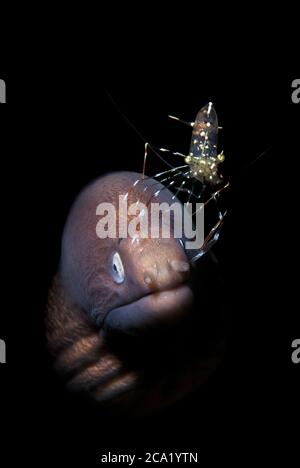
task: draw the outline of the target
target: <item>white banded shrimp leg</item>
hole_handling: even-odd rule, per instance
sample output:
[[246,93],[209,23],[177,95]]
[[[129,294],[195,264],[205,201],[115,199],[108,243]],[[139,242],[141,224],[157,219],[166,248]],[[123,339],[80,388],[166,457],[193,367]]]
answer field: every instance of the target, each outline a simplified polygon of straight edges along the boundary
[[[152,177],[147,178],[150,179],[154,179],[164,174],[172,172],[172,174],[160,180],[158,180],[154,183],[150,185],[147,185],[143,190],[144,193],[148,191],[149,189],[153,189],[156,185],[161,185],[168,181],[170,182],[159,189],[153,194],[151,196],[147,203],[148,204],[155,196],[155,198],[163,191],[171,187],[179,180],[186,177],[190,172],[190,169],[184,172],[180,170],[188,167],[188,165],[184,165],[173,169],[174,170],[165,171],[162,173],[157,174]],[[139,180],[135,182],[135,187],[140,180],[140,179]],[[141,181],[145,180],[147,179],[141,179]],[[174,199],[174,196],[171,198]]]
[[218,190],[214,192],[210,198],[205,203],[205,205],[209,203],[212,199],[214,201],[218,210],[220,219],[224,217],[226,215],[227,211],[222,215],[221,209],[220,211],[217,201],[217,198],[221,192],[229,187],[230,183],[228,181],[225,185]]
[[[163,148],[154,147],[147,142],[145,144],[144,160],[143,165],[143,175],[142,177],[144,180],[145,176],[146,165],[148,153],[148,148],[150,147],[156,156],[160,158],[166,165],[173,169],[175,169],[174,166],[173,166],[160,155],[156,150],[163,151],[169,151],[171,154],[172,152]],[[179,153],[175,153],[184,157],[186,156]]]
[[188,189],[189,196],[187,202],[187,207],[190,203],[191,197],[193,196],[194,192],[194,184],[195,186],[194,180],[191,188],[192,189]]
[[185,190],[184,187],[184,186],[186,182],[186,180],[183,180],[180,186],[179,187],[175,187],[176,191],[172,197],[172,199],[175,199],[177,197],[178,193]]
[[[132,185],[132,189],[133,189],[139,184],[148,180],[153,180],[154,178],[158,178],[162,176],[166,176],[168,173],[169,175],[170,176],[162,180],[169,180],[177,175],[175,174],[182,169],[189,167],[189,165],[187,164],[181,166],[175,167],[174,167],[169,164],[170,165],[171,169],[166,170],[156,174],[157,175],[151,176],[143,177],[136,180],[135,181]],[[145,192],[146,191],[150,188],[157,183],[162,182],[160,181],[150,185],[146,185],[146,186],[143,191]],[[124,197],[124,199],[127,199],[129,195],[129,192],[127,192]],[[146,151],[144,155],[147,155]],[[146,147],[147,143],[145,146]],[[137,202],[138,203],[139,199]]]
[[[206,185],[204,184],[200,184],[202,185],[201,189],[199,193],[195,193],[194,189],[195,187],[195,182],[193,179],[193,183],[191,188],[188,188],[184,187],[186,183],[186,181],[185,179],[179,187],[175,187],[175,189],[177,189],[175,196],[177,196],[179,192],[186,192],[189,196],[187,201],[186,203],[188,206],[190,202],[192,197],[193,197],[197,200],[201,200],[201,199],[206,188]],[[194,177],[189,177],[189,175],[187,175],[187,179],[191,178],[192,180],[193,178]],[[190,174],[191,176],[191,171]]]
[[[219,219],[223,219],[225,216],[227,212],[226,210],[223,214],[219,207],[217,203],[217,198],[220,193],[224,190],[229,187],[230,183],[228,181],[225,185],[218,190],[214,192],[211,196],[203,205],[205,206],[212,201],[214,201],[216,205],[219,217]],[[200,208],[194,212],[193,215],[194,215],[202,208]]]
[[[204,204],[205,207],[209,202],[213,200],[216,204],[217,209],[219,217],[219,219],[206,237],[202,246],[198,253],[190,260],[193,262],[197,261],[200,258],[207,252],[210,250],[210,249],[217,241],[219,237],[221,228],[223,224],[227,211],[223,213],[220,209],[217,202],[217,196],[225,189],[229,186],[229,181],[225,186],[213,193],[213,194]],[[193,215],[197,213],[199,209],[193,213]]]
[[175,120],[186,125],[193,127],[195,123],[193,122],[191,122],[185,121],[177,117],[172,115],[168,115],[169,118],[173,120]]
[[[190,172],[190,168],[188,171],[184,172],[178,171],[174,176],[161,180],[158,182],[157,183],[161,184],[166,181],[170,179],[173,179],[169,184],[165,185],[154,193],[150,200],[154,197],[156,197],[164,190],[168,189],[168,188],[173,186],[177,181],[176,178],[185,178]],[[172,199],[174,199],[176,195],[174,196],[173,194]],[[152,187],[157,184],[154,184],[150,187]]]
[[[201,191],[198,195],[194,193],[194,188],[195,184],[194,182],[191,189],[183,188],[184,184],[185,185],[186,181],[183,181],[182,185],[177,191],[175,196],[177,196],[180,190],[181,191],[186,191],[189,195],[189,197],[187,203],[188,205],[192,196],[196,198],[196,199],[200,199],[202,196],[205,189],[205,185],[203,183]],[[183,154],[179,152],[175,152],[169,149],[160,147],[155,147],[158,151],[165,152],[169,153],[173,155],[178,156],[185,158],[188,156]],[[193,122],[189,123],[189,122],[180,121],[187,124],[193,126]],[[181,120],[176,118],[174,118],[176,117],[168,116],[177,120]],[[190,170],[187,174],[189,173],[191,174]],[[151,148],[153,148],[152,145]]]
[[[179,152],[175,152],[169,149],[161,147],[156,147],[147,143],[146,142],[145,149],[145,155],[144,159],[143,176],[144,174],[145,169],[147,154],[148,146],[157,154],[155,150],[169,153],[175,156],[179,156],[185,158],[188,156],[183,154]],[[173,199],[178,195],[179,191],[182,191],[182,187],[185,185],[186,181],[184,180],[179,188],[173,196]],[[192,172],[188,171],[182,175],[186,176]],[[183,167],[188,167],[188,165],[184,166],[181,166],[174,169],[180,169]],[[190,195],[190,192],[187,188],[186,190]],[[173,185],[173,182],[168,186]],[[188,124],[190,123],[187,122],[183,122]],[[191,123],[192,126],[194,124],[192,123]],[[159,175],[156,175],[155,178]],[[170,118],[174,118],[176,117],[172,117]],[[161,181],[162,182],[165,180]]]
[[175,152],[169,149],[161,147],[154,147],[150,146],[155,149],[162,152],[166,152],[176,156],[179,156],[185,158],[187,157],[187,155],[183,155],[185,154],[179,152]]
[[[173,168],[156,174],[153,176],[149,176],[139,179],[138,179],[133,183],[133,187],[135,187],[140,183],[147,180],[152,179],[158,178],[164,175],[170,174],[170,178],[174,177],[174,174],[182,169],[186,168],[190,165],[186,164],[181,166],[175,167],[171,167]],[[144,189],[146,190],[152,186],[148,186]],[[163,181],[161,180],[162,181],[158,181],[158,183]],[[165,180],[167,179],[162,179]],[[151,184],[154,185],[156,184]]]
[[148,153],[148,148],[150,147],[153,152],[165,163],[170,167],[173,168],[173,166],[162,157],[157,151],[166,152],[167,152],[176,156],[179,156],[185,158],[187,156],[179,152],[174,152],[168,149],[154,146],[149,144],[147,141],[145,144],[144,160],[143,165],[143,180],[145,176],[146,165]]
[[216,243],[219,237],[221,228],[223,223],[223,219],[219,219],[219,220],[213,227],[210,232],[206,237],[202,246],[198,253],[191,259],[191,263],[196,261],[209,251],[212,246]]
[[[137,179],[133,184],[133,188],[139,184],[148,180],[153,180],[157,179],[157,181],[151,184],[145,186],[143,190],[144,194],[148,190],[156,185],[161,184],[165,182],[170,181],[168,185],[164,187],[151,196],[148,202],[149,203],[153,197],[158,195],[162,190],[168,188],[173,185],[178,180],[174,180],[180,177],[185,177],[190,171],[190,169],[185,172],[180,171],[189,167],[189,165],[185,164],[187,165],[180,166],[158,173],[153,176],[150,176],[143,179]],[[159,179],[163,176],[167,176],[162,179]]]

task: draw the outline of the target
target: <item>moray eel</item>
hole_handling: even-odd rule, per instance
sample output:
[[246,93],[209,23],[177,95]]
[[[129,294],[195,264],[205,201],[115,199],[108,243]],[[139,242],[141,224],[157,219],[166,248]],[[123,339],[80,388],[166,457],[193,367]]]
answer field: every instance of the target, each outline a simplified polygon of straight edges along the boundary
[[[180,239],[151,238],[139,239],[133,243],[131,238],[100,239],[97,235],[96,226],[99,218],[96,213],[99,202],[109,202],[117,206],[120,194],[128,194],[128,205],[137,201],[148,202],[161,185],[149,177],[135,186],[132,185],[142,175],[128,172],[117,172],[100,177],[85,188],[79,195],[70,211],[63,233],[60,264],[50,289],[46,318],[47,340],[49,349],[54,358],[54,365],[66,383],[67,388],[88,398],[109,414],[139,416],[157,411],[181,399],[200,386],[220,362],[224,349],[224,314],[222,302],[222,286],[217,263],[209,252],[195,267],[190,262],[192,252],[186,251]],[[171,204],[174,200],[173,194],[164,187],[155,201]]]

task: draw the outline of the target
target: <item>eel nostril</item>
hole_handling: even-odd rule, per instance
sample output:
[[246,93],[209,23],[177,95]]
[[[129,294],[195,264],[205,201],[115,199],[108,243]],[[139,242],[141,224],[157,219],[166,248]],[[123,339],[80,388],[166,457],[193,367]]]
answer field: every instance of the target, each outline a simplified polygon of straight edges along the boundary
[[154,267],[147,268],[144,272],[144,282],[150,290],[158,289],[169,288],[174,286],[185,279],[190,271],[190,267],[188,262],[177,260],[169,260],[168,258],[167,262],[159,266],[156,263]]
[[182,273],[188,272],[190,268],[189,263],[184,261],[172,260],[170,263],[170,264],[173,269],[174,270],[178,272],[184,272]]
[[148,285],[150,285],[152,282],[152,280],[150,276],[149,275],[145,275],[144,280],[144,282]]
[[144,274],[144,280],[145,284],[149,287],[153,287],[156,283],[157,277],[158,275],[157,268],[150,268],[146,270]]

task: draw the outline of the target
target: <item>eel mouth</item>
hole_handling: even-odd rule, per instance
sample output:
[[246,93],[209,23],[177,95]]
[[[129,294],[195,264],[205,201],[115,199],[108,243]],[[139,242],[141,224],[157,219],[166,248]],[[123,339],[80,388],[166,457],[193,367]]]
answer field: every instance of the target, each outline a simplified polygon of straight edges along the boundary
[[[149,349],[149,340],[141,340],[144,345],[135,347],[135,337],[156,336],[163,331],[170,332],[170,326],[176,324],[181,326],[182,320],[193,304],[193,295],[191,287],[185,283],[167,290],[152,292],[125,305],[110,310],[105,316],[96,341],[94,336],[84,338],[61,356],[59,367],[66,369],[66,364],[70,371],[70,377],[66,387],[71,391],[87,393],[91,401],[108,407],[113,412],[113,408],[122,413],[122,408],[131,412],[133,400],[135,406],[145,398],[153,399],[153,393],[148,391],[153,387],[156,398],[160,398],[160,389],[166,379],[164,366],[165,358],[161,354],[160,341],[156,339]],[[119,338],[116,343],[120,344],[120,335],[125,337],[126,349],[107,346],[106,331]],[[78,352],[81,358],[79,362],[78,358]],[[143,353],[147,347],[147,354]],[[86,356],[86,362],[82,357]],[[133,344],[132,349],[129,344]]]
[[193,304],[193,293],[191,287],[187,284],[182,284],[178,286],[167,290],[153,292],[134,301],[111,310],[106,315],[103,321],[103,326],[105,331],[114,331],[124,334],[136,336],[143,335],[152,331],[161,331],[179,322],[186,314]]

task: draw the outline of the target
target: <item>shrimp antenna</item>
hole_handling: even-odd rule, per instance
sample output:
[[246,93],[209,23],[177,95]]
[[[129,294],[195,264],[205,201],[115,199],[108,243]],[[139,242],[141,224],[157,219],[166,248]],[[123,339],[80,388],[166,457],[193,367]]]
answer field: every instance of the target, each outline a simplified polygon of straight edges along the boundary
[[104,88],[106,94],[109,99],[117,111],[132,129],[139,137],[143,142],[149,146],[154,154],[160,159],[169,167],[173,168],[174,167],[158,153],[140,132],[136,127],[125,114],[106,88]]
[[254,165],[269,152],[272,148],[271,146],[270,146],[262,152],[255,158],[252,160],[238,171],[238,173],[233,177],[235,178],[239,177],[241,175],[249,169]]

